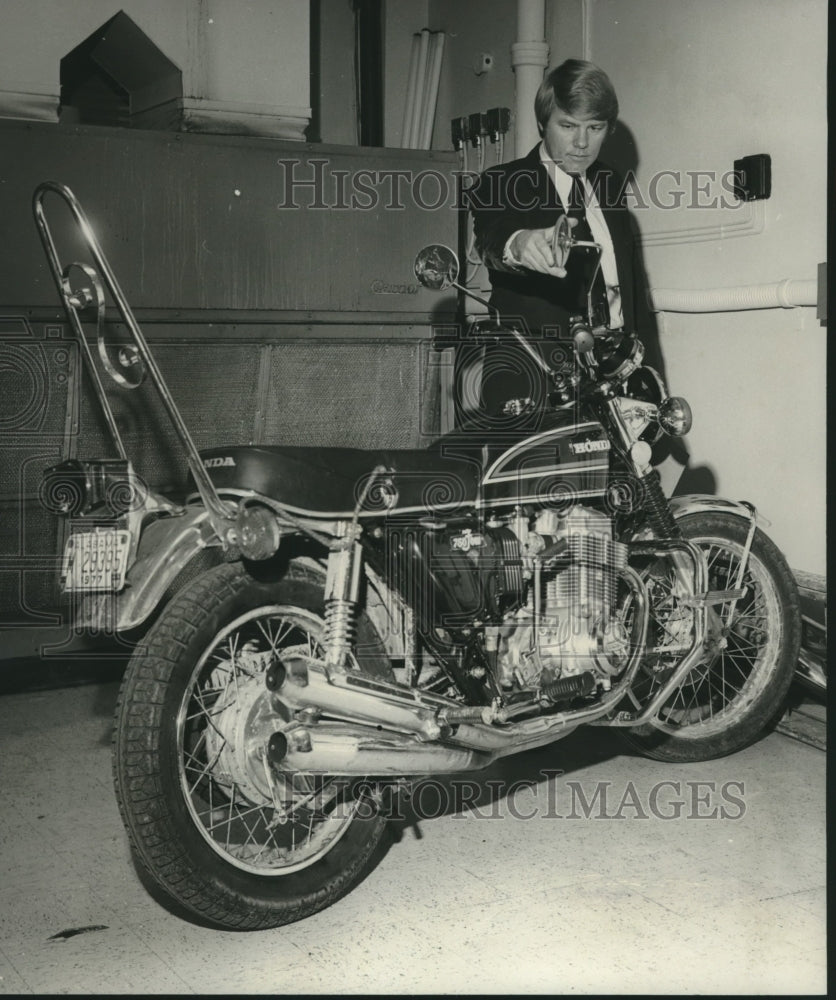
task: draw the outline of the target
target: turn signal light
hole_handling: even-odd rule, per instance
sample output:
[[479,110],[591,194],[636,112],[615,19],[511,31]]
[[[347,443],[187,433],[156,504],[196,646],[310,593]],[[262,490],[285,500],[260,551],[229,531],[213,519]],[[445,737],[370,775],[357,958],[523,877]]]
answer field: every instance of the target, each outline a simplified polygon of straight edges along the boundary
[[675,396],[666,398],[660,405],[658,411],[659,424],[665,432],[671,436],[679,437],[688,433],[692,425],[692,414],[690,406],[684,398]]
[[241,507],[237,516],[236,528],[237,542],[243,556],[248,559],[255,560],[267,559],[278,550],[282,535],[277,516],[266,507],[254,505],[247,507]]
[[69,459],[45,470],[39,488],[39,501],[51,513],[61,515],[82,516],[95,510],[105,516],[119,517],[141,505],[143,494],[147,492],[132,470],[127,459],[101,459],[87,460]]

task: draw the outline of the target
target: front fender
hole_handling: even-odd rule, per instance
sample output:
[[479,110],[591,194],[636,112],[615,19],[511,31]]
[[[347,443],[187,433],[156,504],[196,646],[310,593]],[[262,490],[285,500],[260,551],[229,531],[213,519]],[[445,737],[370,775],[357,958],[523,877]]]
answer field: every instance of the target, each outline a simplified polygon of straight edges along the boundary
[[743,502],[705,494],[690,494],[671,497],[669,501],[673,515],[677,519],[694,513],[719,512],[738,516],[750,522],[754,511],[758,523],[767,526],[771,523],[755,511],[754,507]]
[[187,564],[199,553],[210,546],[221,544],[211,525],[209,512],[203,507],[187,508],[186,513],[156,520],[143,529],[140,539],[136,559],[127,572],[125,589],[116,596],[115,630],[120,631],[130,629],[144,622],[157,605],[170,585]]
[[[705,494],[689,494],[669,498],[669,502],[674,518],[678,520],[692,514],[705,513],[724,513],[739,517],[750,524],[754,515],[757,524],[770,525],[769,521],[759,515],[753,506],[741,501],[734,501],[726,498]],[[646,541],[654,537],[650,528],[644,527],[633,536],[634,541]]]

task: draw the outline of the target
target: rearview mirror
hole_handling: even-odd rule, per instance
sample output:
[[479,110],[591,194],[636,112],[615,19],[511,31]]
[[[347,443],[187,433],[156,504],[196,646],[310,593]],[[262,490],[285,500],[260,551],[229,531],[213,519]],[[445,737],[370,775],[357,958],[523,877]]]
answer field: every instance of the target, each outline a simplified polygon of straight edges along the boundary
[[414,266],[414,272],[418,280],[424,287],[434,290],[442,290],[452,286],[457,281],[459,270],[459,264],[457,256],[449,247],[439,244],[433,244],[425,247],[417,254]]

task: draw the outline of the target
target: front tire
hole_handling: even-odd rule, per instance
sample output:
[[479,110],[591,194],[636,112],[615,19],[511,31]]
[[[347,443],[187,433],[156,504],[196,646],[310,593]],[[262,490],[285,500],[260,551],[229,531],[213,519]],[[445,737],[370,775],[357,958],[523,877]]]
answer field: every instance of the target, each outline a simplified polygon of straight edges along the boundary
[[[623,730],[628,743],[646,757],[673,762],[703,761],[731,754],[753,743],[780,712],[793,676],[799,652],[801,624],[797,585],[783,556],[768,536],[756,529],[743,581],[746,593],[733,607],[731,601],[712,606],[724,624],[725,646],[709,654],[686,677],[659,710],[654,724]],[[653,627],[648,641],[654,648],[632,690],[644,704],[667,678],[682,656],[673,651],[689,632],[689,613],[675,598],[671,575],[661,563],[649,569],[648,579],[651,586]],[[696,543],[707,555],[710,591],[734,589],[749,527],[744,519],[721,512],[690,514],[678,520],[684,539]]]
[[[256,722],[283,723],[267,699],[264,677],[271,655],[291,647],[318,657],[324,605],[323,574],[296,560],[279,581],[255,580],[240,563],[218,566],[188,585],[165,609],[128,666],[116,709],[113,767],[117,800],[136,857],[165,895],[202,922],[227,929],[252,930],[287,924],[323,909],[349,891],[372,869],[382,854],[387,824],[359,781],[284,774],[271,766],[250,738]],[[385,676],[391,673],[383,649],[368,620],[360,615],[357,644],[364,649],[363,670]]]

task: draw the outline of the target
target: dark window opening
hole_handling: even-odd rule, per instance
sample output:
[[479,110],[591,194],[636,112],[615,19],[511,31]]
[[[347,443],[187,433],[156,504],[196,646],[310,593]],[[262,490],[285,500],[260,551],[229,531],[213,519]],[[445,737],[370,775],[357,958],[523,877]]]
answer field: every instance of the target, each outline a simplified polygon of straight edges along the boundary
[[355,22],[355,76],[357,91],[357,104],[359,123],[359,144],[363,146],[383,146],[383,87],[383,9],[381,0],[354,0]]

